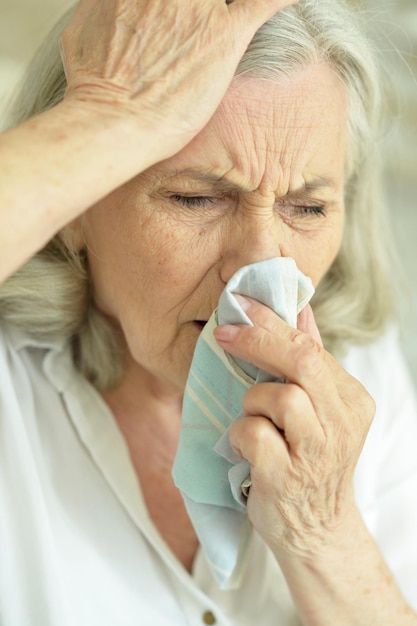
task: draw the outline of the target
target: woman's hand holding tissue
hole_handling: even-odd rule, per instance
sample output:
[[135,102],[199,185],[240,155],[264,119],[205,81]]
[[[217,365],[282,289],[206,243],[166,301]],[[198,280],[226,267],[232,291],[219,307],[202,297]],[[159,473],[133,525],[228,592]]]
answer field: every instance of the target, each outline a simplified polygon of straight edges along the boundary
[[374,402],[360,383],[345,372],[337,362],[322,346],[311,308],[307,307],[298,318],[299,329],[291,328],[269,309],[253,300],[246,299],[246,312],[256,326],[222,326],[215,331],[217,342],[229,353],[250,362],[278,377],[286,380],[285,384],[277,382],[255,384],[246,394],[243,403],[244,416],[231,428],[230,443],[237,453],[250,462],[252,483],[248,501],[248,514],[255,528],[269,545],[280,561],[293,558],[314,559],[337,543],[344,529],[352,528],[352,516],[357,516],[353,490],[354,470],[374,414]]

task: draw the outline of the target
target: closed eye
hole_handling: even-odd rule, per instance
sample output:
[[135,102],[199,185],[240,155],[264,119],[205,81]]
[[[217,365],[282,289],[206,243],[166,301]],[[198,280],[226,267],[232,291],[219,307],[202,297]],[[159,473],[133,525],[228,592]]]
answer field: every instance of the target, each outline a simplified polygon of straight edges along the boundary
[[310,215],[326,216],[326,212],[323,206],[318,205],[316,206],[304,206],[300,207],[302,213]]
[[[291,217],[299,216],[303,217],[314,216],[326,216],[326,211],[323,205],[300,205],[299,204],[282,204],[279,210]],[[178,194],[174,194],[170,198],[187,208],[196,209],[201,209],[213,207],[215,205],[219,202],[219,198],[216,198],[208,196],[189,196]]]
[[304,217],[316,217],[314,216],[322,217],[326,217],[326,208],[322,205],[310,205],[288,204],[284,204],[279,206],[279,212],[289,218]]
[[173,200],[179,203],[188,208],[205,208],[210,205],[214,204],[214,199],[209,197],[203,196],[185,196],[178,194],[172,196]]

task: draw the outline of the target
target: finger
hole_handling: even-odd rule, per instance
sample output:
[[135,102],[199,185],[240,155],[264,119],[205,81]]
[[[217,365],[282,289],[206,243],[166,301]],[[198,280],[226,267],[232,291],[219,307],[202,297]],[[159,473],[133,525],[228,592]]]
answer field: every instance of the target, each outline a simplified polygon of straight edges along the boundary
[[214,332],[219,344],[232,354],[241,358],[245,359],[241,351],[245,350],[246,360],[278,377],[279,373],[278,363],[287,363],[282,371],[287,378],[291,372],[291,381],[300,382],[303,375],[303,355],[306,361],[314,361],[305,369],[310,370],[317,370],[319,363],[315,364],[315,360],[325,361],[333,358],[322,348],[321,341],[317,342],[315,338],[319,333],[311,310],[307,310],[301,317],[301,326],[310,331],[311,335],[299,329],[295,329],[282,320],[274,311],[265,305],[251,298],[238,294],[234,294],[237,301],[253,323],[254,327],[242,325],[229,325],[219,326]]
[[[316,410],[326,407],[328,411],[335,409],[333,400],[339,397],[336,381],[340,375],[343,383],[350,378],[333,357],[323,349],[321,339],[311,307],[307,305],[299,315],[298,320],[300,328],[295,329],[287,324],[267,306],[251,298],[235,294],[236,299],[255,325],[270,333],[258,333],[258,338],[251,327],[237,327],[239,331],[231,331],[250,335],[246,347],[250,351],[244,356],[223,345],[225,350],[249,362],[279,378],[285,378],[302,386],[308,394]],[[216,336],[223,331],[215,331]]]
[[300,312],[297,317],[297,328],[303,332],[310,335],[318,344],[322,346],[323,344],[318,327],[317,327],[312,309],[308,303]]
[[227,0],[225,4],[234,23],[231,32],[235,31],[236,43],[238,44],[235,49],[236,58],[238,62],[258,29],[272,17],[276,13],[294,4],[298,3],[298,0]]
[[279,432],[271,421],[261,416],[248,416],[240,419],[235,422],[230,429],[229,436],[230,445],[238,456],[247,460],[251,466],[251,473],[261,468],[268,473],[268,469],[271,472],[276,471],[277,467],[287,465],[289,457],[287,445],[283,437]]
[[304,389],[310,398],[316,411],[326,411],[331,414],[335,406],[335,399],[339,398],[336,382],[340,379],[348,376],[337,362],[310,336],[290,327],[275,315],[274,323],[274,332],[259,326],[237,325],[219,326],[214,332],[218,344],[228,353],[252,364],[277,378],[283,375],[289,381],[297,384]]
[[308,374],[310,369],[317,369],[314,363],[306,363],[304,368],[304,360],[299,361],[305,354],[312,362],[319,358],[324,359],[324,350],[311,336],[290,326],[271,310],[256,301],[245,298],[251,304],[244,310],[253,322],[254,326],[238,324],[218,326],[214,331],[217,342],[227,351],[231,354],[248,361],[276,376],[279,372],[279,365],[283,366],[281,371],[295,382],[301,382],[304,374]]
[[[270,308],[266,305],[252,298],[235,293],[233,295],[238,304],[256,326],[260,326],[273,332],[276,330],[276,318],[280,319],[278,315]],[[278,329],[282,326],[282,319]]]
[[[247,314],[255,325],[260,326],[273,332],[282,332],[285,327],[281,318],[270,308],[256,300],[247,296],[243,296],[235,293],[234,296],[240,306]],[[313,312],[311,306],[307,304],[297,317],[297,328],[306,334],[309,334],[319,345],[323,345],[319,331],[315,321]]]
[[309,453],[312,449],[316,450],[325,442],[325,433],[308,396],[298,385],[268,382],[255,385],[245,394],[243,402],[244,416],[262,415],[270,419],[281,433],[292,451],[299,453]]
[[242,18],[248,20],[253,24],[256,19],[258,22],[258,26],[260,26],[278,12],[290,6],[298,3],[298,0],[233,0],[235,1],[226,0],[226,4],[230,4],[230,10],[240,14]]
[[261,327],[244,325],[228,325],[218,327],[214,332],[217,342],[225,351],[266,371],[276,377],[284,375],[287,380],[300,386],[308,395],[319,420],[326,432],[332,429],[343,427],[344,420],[349,419],[353,427],[353,420],[359,423],[354,425],[361,429],[369,428],[375,410],[373,401],[360,382],[348,374],[334,358],[310,336],[288,326],[278,319],[282,327],[282,336],[273,333]]

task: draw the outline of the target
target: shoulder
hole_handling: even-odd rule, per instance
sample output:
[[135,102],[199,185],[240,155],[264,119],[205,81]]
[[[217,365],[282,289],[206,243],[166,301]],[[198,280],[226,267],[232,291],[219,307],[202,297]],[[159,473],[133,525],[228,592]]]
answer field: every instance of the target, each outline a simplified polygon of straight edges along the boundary
[[64,341],[59,339],[40,339],[23,330],[0,319],[0,397],[2,401],[0,418],[7,417],[14,406],[14,413],[18,406],[22,407],[32,401],[35,396],[44,393],[47,388],[51,389],[62,386],[74,368],[68,344]]

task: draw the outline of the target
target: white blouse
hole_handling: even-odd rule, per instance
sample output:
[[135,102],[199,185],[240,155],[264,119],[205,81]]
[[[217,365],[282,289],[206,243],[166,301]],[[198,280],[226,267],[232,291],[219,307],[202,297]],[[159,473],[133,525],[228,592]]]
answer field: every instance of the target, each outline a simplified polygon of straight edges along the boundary
[[[40,342],[5,324],[0,325],[0,624],[7,626],[191,626],[214,623],[220,626],[293,626],[300,624],[280,569],[260,538],[255,536],[245,577],[239,590],[219,591],[200,551],[197,555],[192,574],[187,573],[168,548],[150,520],[124,440],[109,409],[95,389],[74,368],[69,347],[62,342]],[[352,349],[342,364],[369,389],[377,403],[377,414],[356,471],[357,502],[371,531],[409,601],[417,610],[417,415],[412,389],[393,332],[371,347]]]

